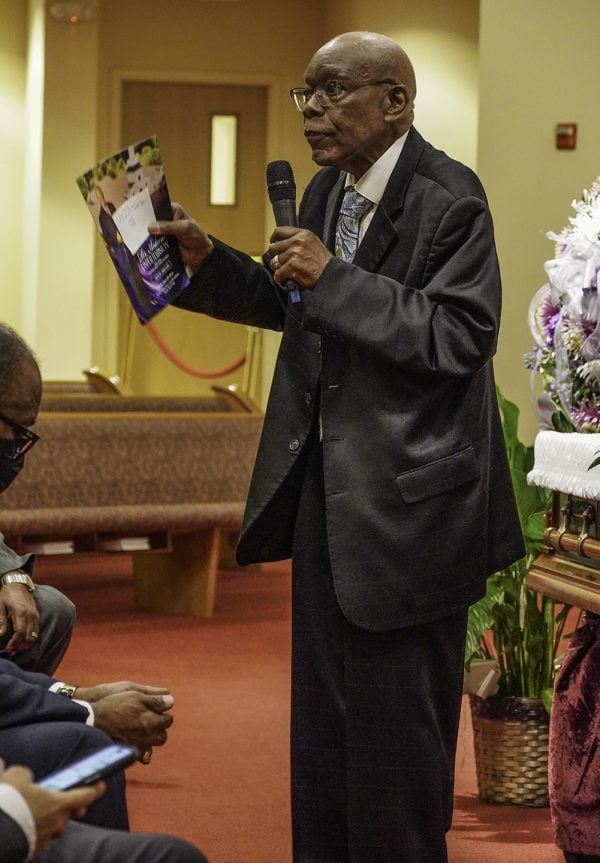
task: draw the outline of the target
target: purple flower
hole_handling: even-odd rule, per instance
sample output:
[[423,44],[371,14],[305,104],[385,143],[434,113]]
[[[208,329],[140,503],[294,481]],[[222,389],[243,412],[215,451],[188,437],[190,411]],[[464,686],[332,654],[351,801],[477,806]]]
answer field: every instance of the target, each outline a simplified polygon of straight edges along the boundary
[[549,295],[544,301],[539,311],[539,318],[541,326],[545,334],[546,345],[551,348],[554,343],[554,336],[557,324],[560,318],[561,308],[553,302],[552,298]]
[[583,400],[579,405],[575,405],[571,410],[571,418],[577,432],[595,433],[600,431],[600,410],[596,404],[595,398],[588,400]]

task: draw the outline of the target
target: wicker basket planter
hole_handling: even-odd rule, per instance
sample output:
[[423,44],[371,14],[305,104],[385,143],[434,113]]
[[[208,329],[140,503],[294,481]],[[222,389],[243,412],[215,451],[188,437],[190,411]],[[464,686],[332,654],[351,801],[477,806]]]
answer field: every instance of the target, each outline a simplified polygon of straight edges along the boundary
[[548,742],[549,718],[541,700],[513,697],[490,697],[484,699],[471,694],[470,701],[474,736],[475,758],[479,798],[486,802],[544,807],[549,805],[548,796]]

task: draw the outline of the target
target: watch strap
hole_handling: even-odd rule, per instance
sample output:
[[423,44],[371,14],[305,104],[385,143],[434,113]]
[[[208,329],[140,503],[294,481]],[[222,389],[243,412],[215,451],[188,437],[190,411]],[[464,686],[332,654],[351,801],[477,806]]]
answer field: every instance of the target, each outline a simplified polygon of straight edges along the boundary
[[30,592],[35,592],[35,585],[29,574],[20,570],[14,570],[3,574],[0,578],[0,584],[3,586],[10,584],[21,584],[27,587]]

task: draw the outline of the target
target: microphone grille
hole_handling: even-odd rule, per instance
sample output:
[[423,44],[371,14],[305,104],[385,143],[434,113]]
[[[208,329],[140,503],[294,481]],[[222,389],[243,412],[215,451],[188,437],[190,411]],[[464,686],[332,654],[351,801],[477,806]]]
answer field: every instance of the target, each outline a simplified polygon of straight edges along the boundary
[[296,195],[296,187],[292,168],[289,162],[284,160],[276,160],[267,164],[266,174],[267,188],[270,202],[272,204],[282,200],[291,200],[295,201]]

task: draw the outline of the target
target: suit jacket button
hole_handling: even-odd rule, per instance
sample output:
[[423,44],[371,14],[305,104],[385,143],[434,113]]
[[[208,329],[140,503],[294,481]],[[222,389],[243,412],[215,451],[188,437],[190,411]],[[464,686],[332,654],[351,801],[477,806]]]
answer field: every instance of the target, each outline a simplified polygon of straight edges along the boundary
[[300,445],[299,440],[295,439],[294,439],[290,441],[289,446],[290,451],[294,452],[297,451]]
[[313,400],[312,395],[311,393],[306,393],[305,396],[305,401],[307,405],[311,405]]

